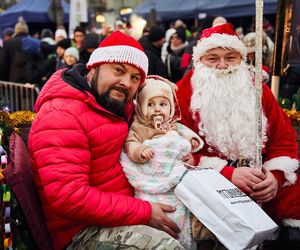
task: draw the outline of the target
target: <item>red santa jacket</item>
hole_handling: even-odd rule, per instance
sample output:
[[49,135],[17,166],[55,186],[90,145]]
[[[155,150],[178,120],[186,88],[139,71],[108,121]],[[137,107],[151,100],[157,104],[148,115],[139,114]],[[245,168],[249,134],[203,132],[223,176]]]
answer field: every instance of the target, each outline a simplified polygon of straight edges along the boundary
[[[268,120],[267,128],[268,127],[267,134],[268,140],[262,153],[263,153],[264,166],[273,171],[273,173],[281,185],[285,178],[289,183],[295,183],[297,177],[296,176],[295,171],[298,167],[298,146],[296,140],[296,133],[294,129],[291,125],[290,120],[278,104],[269,88],[265,85],[263,85],[263,89],[262,102],[263,110]],[[198,124],[201,118],[198,116],[194,120],[190,108],[192,92],[191,78],[194,71],[190,70],[177,84],[178,88],[177,95],[179,105],[182,115],[181,123],[190,128],[197,133],[199,132]],[[226,156],[221,154],[215,150],[209,152],[207,143],[199,153],[194,155],[194,158],[197,165],[201,157],[205,157],[206,159],[211,165],[216,164],[220,164],[226,163]],[[224,164],[221,173],[230,179],[233,169],[225,167],[226,164]],[[205,137],[201,139],[205,141]]]
[[[87,91],[81,91],[71,86],[62,79],[62,71],[57,71],[49,80],[40,93],[35,108],[38,113],[32,125],[29,137],[29,146],[32,169],[46,219],[48,228],[53,239],[56,250],[64,248],[79,231],[91,225],[108,226],[115,226],[137,224],[147,224],[151,215],[151,205],[147,202],[133,198],[134,192],[126,178],[119,162],[119,158],[123,144],[128,134],[128,122],[104,109],[96,102],[94,97]],[[130,103],[126,109],[133,111],[133,107]],[[79,81],[84,81],[81,75]]]

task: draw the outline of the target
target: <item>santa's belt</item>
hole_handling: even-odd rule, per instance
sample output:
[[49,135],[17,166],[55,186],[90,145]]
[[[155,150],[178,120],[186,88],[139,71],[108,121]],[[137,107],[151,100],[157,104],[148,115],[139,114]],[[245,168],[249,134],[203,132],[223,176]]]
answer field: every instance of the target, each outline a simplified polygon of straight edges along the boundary
[[239,167],[250,167],[250,161],[249,159],[245,159],[241,158],[243,159],[238,159],[234,161],[232,160],[227,160],[229,166],[232,166],[236,168]]

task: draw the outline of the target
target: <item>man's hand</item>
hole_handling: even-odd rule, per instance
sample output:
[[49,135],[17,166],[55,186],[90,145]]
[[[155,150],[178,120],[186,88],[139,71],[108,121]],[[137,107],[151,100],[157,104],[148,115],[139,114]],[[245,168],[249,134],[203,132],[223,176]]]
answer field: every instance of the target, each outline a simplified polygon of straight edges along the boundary
[[164,231],[173,237],[177,239],[178,239],[178,233],[180,233],[180,230],[175,222],[174,222],[163,212],[173,212],[177,209],[171,206],[159,203],[151,203],[152,207],[152,213],[148,225],[157,229],[160,230]]
[[276,179],[273,174],[269,171],[263,168],[263,171],[266,177],[262,182],[256,184],[252,186],[253,191],[250,195],[255,201],[259,203],[263,203],[267,202],[271,200],[276,196],[278,189],[278,183]]
[[250,194],[254,192],[253,188],[256,184],[261,183],[264,179],[265,181],[266,177],[265,174],[261,171],[257,169],[246,167],[239,167],[234,170],[232,177],[232,183],[242,190],[244,192],[248,194]]
[[182,157],[181,160],[182,161],[185,163],[187,163],[189,165],[194,166],[194,159],[191,153],[188,153],[188,154]]
[[143,150],[141,154],[141,155],[144,159],[148,160],[148,161],[152,159],[154,155],[153,149],[151,148],[147,148]]

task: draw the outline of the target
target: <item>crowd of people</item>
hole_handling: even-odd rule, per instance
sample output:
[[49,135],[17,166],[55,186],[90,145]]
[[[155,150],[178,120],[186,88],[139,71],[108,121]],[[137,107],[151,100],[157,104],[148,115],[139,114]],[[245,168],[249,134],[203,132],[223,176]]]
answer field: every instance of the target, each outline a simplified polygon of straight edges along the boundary
[[[43,31],[41,40],[30,37],[25,20],[19,20],[10,39],[5,41],[0,51],[0,79],[27,83],[24,65],[32,69],[29,77],[34,77],[33,65],[27,66],[31,60],[40,66],[33,82],[43,86],[35,104],[36,117],[33,121],[29,136],[28,147],[30,152],[32,169],[47,224],[55,249],[163,249],[225,249],[215,237],[204,239],[191,234],[192,216],[188,210],[174,195],[174,189],[188,168],[213,168],[262,206],[272,219],[281,225],[298,229],[296,238],[300,243],[300,191],[298,145],[296,141],[296,132],[267,85],[262,86],[262,141],[263,167],[262,171],[255,168],[256,145],[254,68],[253,63],[254,34],[238,35],[233,26],[224,19],[220,17],[214,20],[212,27],[202,30],[195,28],[188,29],[180,19],[166,32],[162,27],[154,26],[144,30],[144,36],[138,40],[119,30],[104,34],[100,37],[87,33],[79,27],[74,30],[74,39],[69,39],[64,29],[57,29],[54,37],[49,29]],[[274,46],[267,34],[264,39],[264,81],[268,81],[271,54]]]
[[[14,28],[9,27],[3,30],[3,38],[0,42],[0,80],[21,83],[31,83],[37,85],[40,89],[53,73],[57,70],[65,67],[69,68],[73,67],[76,63],[82,63],[86,64],[92,52],[97,48],[99,43],[110,34],[113,30],[109,24],[103,24],[100,34],[88,30],[79,26],[74,29],[73,34],[68,35],[64,27],[58,27],[54,32],[49,29],[43,29],[38,36],[34,35],[30,35],[30,31],[24,19],[20,18]],[[149,74],[155,74],[166,78],[173,82],[177,82],[193,67],[192,60],[193,47],[195,46],[201,34],[203,27],[188,27],[181,19],[174,22],[171,22],[167,30],[162,26],[145,27],[142,37],[135,37],[141,44],[149,60]],[[263,56],[263,81],[269,86],[271,86],[271,72],[273,60],[274,48],[274,29],[268,21],[264,19]],[[279,96],[288,99],[292,102],[293,96],[298,90],[299,75],[297,66],[289,66],[286,71],[286,75],[282,77]],[[244,34],[242,27],[236,27],[235,31],[247,48],[248,53],[247,62],[250,70],[255,71],[255,43],[256,35],[249,26],[250,33]],[[115,30],[120,30],[130,35],[136,33],[131,31],[124,22],[117,20],[115,24]],[[215,26],[228,22],[224,17],[217,17],[212,21],[211,26]]]
[[21,83],[27,83],[36,84],[41,88],[54,72],[62,68],[71,68],[77,63],[87,63],[90,55],[94,49],[96,49],[99,43],[99,37],[95,34],[86,34],[85,28],[75,27],[73,34],[73,39],[70,39],[64,27],[57,28],[55,32],[49,29],[42,29],[39,39],[30,34],[29,28],[23,18],[20,18],[14,28],[8,28],[3,31],[4,36],[2,44],[0,48],[0,80]]

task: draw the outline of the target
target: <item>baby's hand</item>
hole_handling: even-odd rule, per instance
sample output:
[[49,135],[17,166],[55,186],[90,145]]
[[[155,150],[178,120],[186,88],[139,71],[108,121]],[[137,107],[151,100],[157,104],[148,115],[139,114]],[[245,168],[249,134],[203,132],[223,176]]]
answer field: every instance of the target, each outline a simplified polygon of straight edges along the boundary
[[200,144],[199,144],[198,140],[197,140],[193,138],[191,140],[192,150],[193,150],[199,147]]
[[142,151],[141,156],[147,160],[149,160],[153,158],[154,154],[153,149],[151,148],[146,148],[146,149]]

